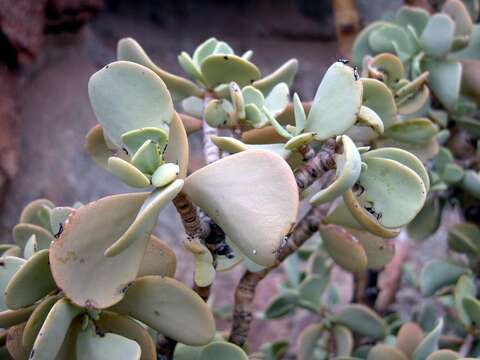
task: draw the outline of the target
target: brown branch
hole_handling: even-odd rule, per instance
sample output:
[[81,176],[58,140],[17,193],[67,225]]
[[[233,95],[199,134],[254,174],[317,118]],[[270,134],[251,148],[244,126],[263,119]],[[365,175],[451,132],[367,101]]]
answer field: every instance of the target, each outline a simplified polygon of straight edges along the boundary
[[195,204],[189,199],[185,193],[181,192],[174,198],[173,203],[181,218],[187,237],[191,239],[200,238],[202,239],[207,237],[210,232],[210,227],[208,223],[205,218],[200,217],[199,212]]
[[311,207],[303,217],[297,224],[290,236],[285,246],[282,246],[277,253],[275,265],[259,272],[254,272],[246,271],[238,283],[235,293],[235,302],[233,312],[233,321],[229,341],[239,346],[243,346],[247,339],[251,323],[253,319],[253,302],[257,285],[262,280],[285,259],[293,253],[311,237],[317,230],[319,225],[327,213],[323,205],[318,207]]
[[306,189],[325,173],[335,168],[335,161],[334,156],[336,147],[336,143],[334,139],[331,139],[325,142],[325,143],[317,154],[313,156],[313,150],[309,147],[306,149],[301,149],[301,153],[306,161],[303,165],[296,169],[294,173],[298,188],[300,192]]

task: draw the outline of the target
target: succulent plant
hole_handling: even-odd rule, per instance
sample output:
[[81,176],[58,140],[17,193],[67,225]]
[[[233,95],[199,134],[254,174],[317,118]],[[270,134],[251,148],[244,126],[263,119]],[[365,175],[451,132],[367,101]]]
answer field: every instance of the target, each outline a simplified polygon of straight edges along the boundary
[[[211,37],[189,54],[183,51],[177,59],[190,80],[159,68],[133,38],[120,39],[115,60],[91,76],[88,88],[92,108],[99,123],[86,134],[85,149],[96,163],[129,186],[144,191],[108,196],[83,205],[61,208],[42,198],[27,205],[12,233],[16,245],[4,245],[0,266],[0,282],[5,295],[1,302],[0,325],[7,333],[6,350],[16,359],[51,359],[155,359],[196,360],[219,359],[280,359],[290,349],[288,340],[265,344],[259,352],[247,355],[245,341],[253,314],[251,306],[256,284],[282,263],[288,279],[263,312],[264,319],[280,318],[302,307],[321,318],[303,330],[298,345],[298,359],[411,359],[415,360],[460,358],[461,349],[445,350],[440,340],[444,328],[451,329],[451,319],[426,310],[405,321],[395,315],[379,314],[364,304],[342,302],[331,275],[334,265],[357,276],[368,270],[382,270],[395,256],[396,238],[405,227],[422,235],[437,230],[439,207],[447,186],[478,194],[476,169],[469,163],[459,163],[446,147],[450,121],[476,129],[475,82],[470,82],[460,96],[461,57],[475,55],[477,31],[461,1],[447,0],[441,15],[434,15],[412,8],[401,8],[392,22],[373,23],[361,33],[355,44],[353,61],[361,70],[342,59],[330,64],[312,100],[304,103],[296,92],[290,99],[290,89],[299,65],[294,58],[263,78],[249,51],[239,57],[228,44]],[[450,249],[468,256],[469,262],[435,260],[424,267],[417,286],[423,296],[436,296],[442,288],[464,325],[461,331],[477,335],[479,303],[474,291],[473,264],[478,264],[478,227],[467,223],[450,229]],[[176,256],[167,244],[153,235],[160,211],[173,202],[185,228],[184,246],[194,264],[193,290],[175,279]],[[236,290],[231,334],[217,333],[213,314],[206,302],[217,273],[239,266],[247,268]],[[189,169],[189,134],[202,130],[206,167]],[[299,217],[300,202],[308,199],[306,215]],[[455,86],[444,86],[449,78]],[[300,248],[311,237],[309,246]]]

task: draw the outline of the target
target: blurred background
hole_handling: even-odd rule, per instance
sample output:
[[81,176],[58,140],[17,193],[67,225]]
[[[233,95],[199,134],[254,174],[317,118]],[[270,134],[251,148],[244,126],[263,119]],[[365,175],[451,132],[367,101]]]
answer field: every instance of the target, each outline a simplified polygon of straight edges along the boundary
[[[160,67],[181,74],[176,56],[183,50],[191,53],[199,43],[212,36],[226,41],[239,53],[253,48],[253,60],[266,75],[290,58],[296,57],[301,65],[293,88],[305,99],[311,99],[327,67],[339,57],[348,57],[346,48],[340,48],[335,36],[343,34],[347,37],[369,22],[379,18],[387,11],[396,9],[404,3],[396,0],[357,0],[356,6],[358,17],[336,29],[331,0],[252,0],[248,1],[190,0],[0,0],[0,242],[11,242],[11,228],[16,224],[22,208],[33,199],[47,197],[57,205],[71,205],[77,201],[86,203],[107,195],[131,191],[113,176],[96,166],[83,149],[84,136],[96,122],[89,104],[87,89],[88,79],[96,70],[115,59],[116,42],[122,37],[131,36],[137,40]],[[183,229],[174,208],[170,207],[162,212],[156,234],[173,246],[178,258],[177,277],[188,283],[192,281],[191,256],[182,249]],[[293,336],[306,326],[309,314],[305,313],[291,319],[268,322],[255,321],[249,340],[254,350],[264,341]],[[243,270],[237,268],[234,272],[219,274],[213,289],[214,305],[228,321],[228,304],[232,303],[234,286]],[[263,308],[276,289],[282,275],[280,270],[262,283],[256,299],[258,309]],[[201,140],[199,135],[191,135],[191,170],[202,166]],[[443,252],[442,248],[437,246],[434,251]],[[348,280],[343,283],[348,289]],[[354,0],[343,0],[353,4]]]

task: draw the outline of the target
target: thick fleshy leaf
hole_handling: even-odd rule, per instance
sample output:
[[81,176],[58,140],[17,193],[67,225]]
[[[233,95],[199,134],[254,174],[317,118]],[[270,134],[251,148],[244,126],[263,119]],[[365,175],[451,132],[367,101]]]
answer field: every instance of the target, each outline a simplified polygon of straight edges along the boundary
[[271,113],[275,116],[285,111],[286,107],[288,106],[289,100],[289,89],[286,83],[279,83],[272,89],[265,99],[265,107],[267,107]]
[[187,75],[188,75],[192,78],[201,83],[204,84],[205,81],[198,67],[188,53],[184,52],[181,52],[181,53],[177,58],[180,65]]
[[128,289],[123,300],[112,308],[113,311],[123,314],[127,314],[133,317],[165,335],[188,345],[198,346],[207,344],[212,340],[215,334],[215,326],[214,319],[207,305],[195,292],[176,280],[157,276],[148,276],[137,279]]
[[47,297],[43,300],[39,304],[28,319],[22,337],[22,342],[26,347],[31,349],[40,330],[42,326],[50,311],[56,302],[61,299],[61,295],[55,295]]
[[428,22],[430,15],[425,9],[418,7],[406,6],[402,6],[397,12],[395,16],[395,22],[406,29],[408,25],[412,26],[416,33],[419,37],[423,32]]
[[49,260],[49,251],[45,249],[34,254],[13,276],[8,283],[5,292],[5,302],[8,308],[14,310],[31,305],[57,288],[50,271]]
[[452,44],[455,27],[453,20],[448,15],[437,13],[432,16],[429,20],[424,31],[421,36],[421,41],[422,47],[426,54],[435,57],[444,57],[449,51]]
[[384,344],[380,344],[375,346],[369,351],[368,355],[367,360],[408,360],[408,358],[398,349],[391,345]]
[[142,262],[137,276],[140,277],[150,275],[154,275],[174,277],[176,269],[176,255],[166,242],[163,241],[152,235],[148,242]]
[[188,80],[170,73],[161,69],[155,65],[142,48],[133,38],[123,38],[118,42],[117,49],[117,59],[137,63],[147,67],[158,75],[165,83],[165,84],[172,95],[174,103],[190,96],[197,96],[201,95],[202,91],[199,87],[192,82]]
[[395,244],[393,240],[380,237],[373,234],[367,231],[363,231],[354,229],[347,229],[358,241],[363,248],[367,257],[367,267],[370,269],[381,269],[392,260],[395,253]]
[[122,134],[139,128],[150,127],[167,129],[174,115],[173,102],[165,84],[153,71],[141,65],[126,61],[119,61],[110,64],[97,72],[90,78],[88,87],[90,99],[93,110],[107,137],[119,148],[123,147]]
[[22,223],[16,225],[13,229],[12,233],[15,243],[23,249],[24,249],[29,239],[33,235],[35,235],[39,250],[48,249],[51,242],[55,240],[54,236],[50,232],[44,228],[37,225]]
[[362,159],[373,158],[371,157],[390,159],[398,162],[406,166],[415,172],[422,180],[427,190],[430,188],[430,181],[428,173],[424,165],[416,156],[409,152],[398,148],[392,147],[385,147],[372,150],[362,154]]
[[429,103],[430,99],[430,91],[427,86],[423,86],[420,90],[404,98],[399,100],[397,104],[398,113],[401,115],[413,115],[419,112]]
[[86,151],[91,157],[97,165],[101,167],[106,169],[107,167],[108,158],[112,156],[113,152],[108,146],[105,139],[104,135],[103,130],[100,124],[97,124],[86,134],[84,146]]
[[76,360],[89,360],[93,359],[104,360],[114,359],[125,360],[139,360],[141,356],[141,349],[138,343],[125,337],[112,333],[98,334],[94,326],[89,326],[88,328],[78,333],[76,344]]
[[431,260],[423,268],[420,275],[420,289],[423,296],[431,296],[438,290],[446,286],[454,284],[461,275],[466,272],[466,268],[460,265],[442,260]]
[[49,213],[50,209],[54,208],[55,206],[50,200],[46,199],[38,199],[29,203],[22,211],[20,216],[19,223],[25,223],[30,224],[37,225],[44,228],[50,232]]
[[472,296],[465,296],[462,301],[463,307],[465,311],[466,315],[467,315],[471,322],[477,329],[480,328],[480,301],[474,297]]
[[417,118],[415,119],[411,119],[396,123],[391,126],[385,131],[384,136],[392,138],[398,141],[413,143],[421,143],[431,138],[438,133],[438,127],[434,124],[427,118]]
[[355,124],[362,101],[362,94],[363,90],[362,83],[355,73],[354,69],[340,62],[335,62],[326,72],[318,88],[311,107],[307,117],[306,131],[314,132],[319,140],[324,140],[337,135],[341,135]]
[[31,360],[46,360],[56,356],[58,353],[67,334],[69,328],[74,318],[82,312],[82,309],[70,304],[68,300],[62,299],[57,301],[48,314],[34,343],[30,357]]
[[200,355],[199,360],[222,360],[226,359],[233,360],[247,360],[249,359],[247,355],[241,348],[234,344],[222,341],[216,341],[206,346],[202,351]]
[[22,323],[9,328],[6,338],[6,346],[10,354],[16,360],[25,360],[29,358],[30,350],[31,348],[24,346],[22,342],[22,336],[26,323]]
[[458,0],[447,0],[442,7],[442,12],[450,16],[451,19],[453,19],[455,26],[455,35],[465,36],[469,36],[473,28],[472,19],[466,7],[462,1]]
[[386,325],[383,320],[374,312],[365,305],[357,304],[349,304],[342,309],[335,317],[335,321],[343,325],[360,335],[377,339],[383,339],[386,335]]
[[29,316],[31,315],[35,308],[36,304],[31,306],[17,310],[5,310],[0,312],[0,328],[7,328],[13,325],[19,324],[28,320]]
[[412,360],[421,360],[425,359],[432,353],[438,349],[438,345],[439,341],[443,328],[443,320],[441,317],[434,329],[428,334],[425,337],[422,341],[417,347],[413,353],[411,357]]
[[272,89],[279,83],[286,83],[289,88],[292,84],[298,69],[298,61],[295,59],[291,59],[284,64],[272,73],[252,83],[252,86],[261,91],[265,96],[269,94]]
[[[198,131],[202,128],[202,122],[203,121],[198,118],[182,113],[177,113],[180,118],[187,134],[188,135],[189,135]],[[202,106],[203,108],[203,104],[202,102]]]
[[148,174],[150,175],[161,165],[162,161],[160,151],[160,147],[157,142],[150,140],[146,140],[143,145],[139,148],[131,158],[131,163],[144,174]]
[[371,129],[377,134],[381,135],[384,131],[384,126],[382,121],[378,114],[377,114],[371,109],[365,106],[361,106],[357,118],[356,126],[366,127]]
[[152,142],[157,145],[160,151],[163,151],[166,146],[169,136],[168,131],[159,127],[144,127],[128,131],[121,136],[124,145],[123,151],[127,153],[131,156],[133,162],[133,157],[137,156],[137,153],[140,149],[147,141]]
[[462,180],[462,187],[465,191],[478,199],[480,199],[480,174],[476,172],[473,170],[469,169],[464,172],[464,176]]
[[[275,251],[280,245],[284,236],[288,233],[296,219],[298,208],[298,190],[293,174],[286,162],[276,155],[264,150],[247,150],[220,160],[197,171],[186,179],[184,190],[190,198],[212,218],[225,232],[228,237],[242,252],[246,256],[259,265],[267,266],[272,265],[275,259]],[[251,204],[257,204],[255,211],[252,211]]]
[[[460,90],[462,67],[460,62],[448,60],[430,60],[425,63],[425,69],[430,72],[429,79],[429,86],[430,88],[439,100],[447,109],[452,110],[455,108],[458,100]],[[449,86],[445,86],[445,84],[449,84]]]
[[382,21],[377,21],[370,24],[363,29],[358,35],[355,39],[352,50],[352,60],[353,64],[360,67],[362,64],[364,57],[373,53],[373,52],[369,47],[369,38],[372,32],[389,23]]
[[317,343],[323,334],[324,328],[322,324],[311,324],[302,331],[299,336],[299,340],[298,359],[301,360],[309,360],[313,358],[314,354],[316,348],[319,347]]
[[448,360],[465,359],[469,359],[467,358],[462,358],[461,355],[451,350],[447,349],[443,349],[434,352],[429,355],[426,360]]
[[333,334],[335,341],[335,350],[336,348],[335,355],[338,357],[347,357],[351,355],[353,349],[354,343],[353,336],[351,332],[347,327],[340,325],[335,325],[333,328]]
[[387,52],[396,54],[400,56],[404,54],[407,56],[412,54],[415,50],[413,45],[409,38],[408,33],[401,27],[392,23],[388,23],[377,28],[372,31],[368,39],[369,46],[373,51],[375,53]]
[[424,240],[437,231],[441,221],[442,206],[438,197],[433,197],[428,199],[422,209],[412,221],[408,225],[407,229],[408,233],[413,239],[418,240]]
[[141,347],[141,360],[156,360],[156,352],[155,343],[145,327],[136,321],[129,317],[106,311],[103,311],[96,323],[97,328],[102,333],[113,333],[134,341]]
[[405,355],[410,356],[421,342],[423,339],[423,332],[419,325],[412,322],[408,322],[401,326],[397,334],[396,343],[397,348],[402,351]]
[[448,234],[448,245],[450,249],[457,252],[475,255],[480,255],[480,230],[476,224],[467,222],[463,223],[456,224],[449,229]]
[[175,164],[171,163],[167,163],[162,165],[156,169],[152,176],[152,185],[156,187],[163,187],[169,184],[175,180],[179,174],[180,170],[179,166]]
[[117,177],[129,186],[137,188],[144,188],[150,186],[150,179],[136,167],[129,162],[117,157],[112,156],[108,160],[108,170]]
[[8,256],[4,256],[0,261],[0,294],[3,294],[0,297],[0,311],[4,311],[8,309],[5,300],[5,296],[2,296],[5,292],[7,285],[16,272],[20,269],[25,262],[26,261],[22,259],[17,257]]
[[208,56],[214,53],[216,47],[218,43],[217,39],[213,37],[211,37],[198,46],[195,50],[192,57],[194,62],[197,66],[200,66],[204,59]]
[[182,189],[184,182],[183,180],[176,180],[164,188],[159,188],[153,191],[146,199],[133,222],[121,237],[113,244],[108,247],[105,251],[105,256],[110,257],[114,257],[126,250],[134,243],[144,238],[145,234],[151,234],[156,223],[161,210],[173,200]]
[[356,239],[356,238],[343,228],[335,225],[327,225],[319,227],[319,231],[325,246],[327,250],[337,264],[344,269],[351,272],[359,272],[367,269],[367,256],[364,249]]
[[212,55],[205,58],[201,65],[201,71],[208,85],[213,88],[221,84],[228,84],[232,81],[236,82],[241,87],[248,85],[259,79],[261,75],[260,72],[256,66],[250,62],[238,56],[232,54],[228,55],[220,54]]
[[462,72],[461,87],[462,93],[468,96],[471,100],[476,102],[478,107],[480,104],[480,60],[462,60]]
[[453,58],[460,59],[473,59],[480,60],[480,54],[479,52],[480,48],[480,24],[475,24],[473,27],[472,32],[470,36],[468,46],[464,49],[458,52],[453,53]]
[[53,234],[57,234],[61,233],[62,230],[63,232],[63,225],[67,220],[69,216],[74,210],[74,208],[70,207],[56,207],[50,211],[50,218],[51,226]]
[[463,303],[464,298],[469,297],[475,297],[476,293],[476,289],[475,285],[474,280],[471,275],[463,274],[458,280],[455,286],[454,291],[454,300],[455,308],[460,319],[465,326],[471,326],[471,320],[464,308]]
[[313,311],[318,312],[323,304],[323,300],[322,295],[324,291],[328,284],[328,277],[322,277],[318,275],[314,274],[308,276],[300,283],[298,288],[300,305],[304,307]]
[[423,206],[426,198],[426,188],[421,178],[412,170],[406,166],[396,161],[383,158],[373,158],[363,159],[367,165],[367,169],[361,173],[358,183],[365,191],[363,195],[359,199],[364,208],[376,217],[380,224],[389,228],[397,228],[405,225],[413,219]]
[[333,183],[313,196],[310,201],[311,204],[317,205],[331,201],[340,196],[357,182],[361,172],[361,157],[354,142],[346,135],[342,135],[341,140],[343,147],[343,152],[341,155],[337,155],[336,160],[336,177]]
[[189,157],[189,147],[187,135],[186,131],[180,118],[177,113],[175,114],[170,125],[169,138],[168,146],[164,154],[164,158],[165,162],[169,163],[173,163],[178,165],[180,169],[178,176],[179,179],[183,179],[187,176]]
[[370,65],[372,67],[377,71],[381,72],[385,77],[384,82],[390,87],[396,85],[398,81],[404,77],[404,68],[403,64],[400,59],[396,56],[392,54],[388,53],[382,53],[372,58]]
[[393,238],[399,235],[399,229],[388,229],[379,222],[380,215],[371,213],[372,208],[368,207],[370,211],[365,208],[363,203],[354,195],[352,190],[348,190],[343,195],[343,201],[329,217],[329,222],[346,225],[355,229],[363,230],[367,230],[373,234],[385,238]]
[[379,80],[367,78],[362,78],[363,92],[363,96],[362,105],[372,109],[381,118],[385,128],[387,128],[395,122],[395,120],[397,109],[393,95],[387,86]]
[[75,211],[69,219],[62,234],[52,245],[50,249],[50,260],[52,272],[56,283],[63,291],[67,297],[80,306],[90,308],[104,308],[112,305],[120,300],[129,284],[136,278],[150,234],[144,234],[131,245],[129,249],[113,257],[105,257],[104,253],[107,248],[123,235],[133,222],[148,194],[128,194],[106,197],[84,206]]
[[237,119],[233,115],[234,108],[232,104],[228,100],[222,99],[214,99],[209,101],[204,110],[204,118],[207,123],[211,126],[216,128],[232,126],[236,125]]
[[295,309],[299,302],[299,295],[296,291],[290,290],[291,291],[286,291],[272,298],[266,308],[264,314],[267,319],[277,319],[282,317],[288,314]]
[[193,254],[195,260],[194,263],[194,280],[196,285],[200,287],[206,287],[212,284],[214,280],[216,275],[213,256],[207,247],[201,243],[193,241],[185,241],[185,248]]

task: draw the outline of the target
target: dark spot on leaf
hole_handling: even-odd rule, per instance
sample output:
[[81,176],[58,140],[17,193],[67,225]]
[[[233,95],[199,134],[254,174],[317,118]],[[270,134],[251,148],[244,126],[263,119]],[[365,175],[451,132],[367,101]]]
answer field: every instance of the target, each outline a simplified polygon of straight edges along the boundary
[[228,57],[228,56],[225,55],[224,58],[226,60],[230,59]]
[[160,314],[157,310],[154,310],[154,313],[157,317],[161,315]]

